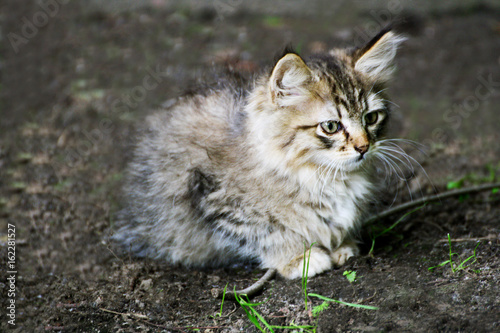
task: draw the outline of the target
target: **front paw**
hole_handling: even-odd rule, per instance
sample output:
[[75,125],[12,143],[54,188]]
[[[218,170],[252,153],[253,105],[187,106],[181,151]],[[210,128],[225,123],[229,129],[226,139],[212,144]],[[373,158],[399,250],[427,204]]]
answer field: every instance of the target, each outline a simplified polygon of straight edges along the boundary
[[342,245],[332,252],[331,257],[331,258],[333,262],[336,266],[340,266],[344,265],[349,258],[353,256],[355,256],[359,254],[359,249],[357,245],[353,242],[351,241],[347,241],[342,244]]
[[[318,274],[328,270],[332,268],[332,259],[329,254],[322,250],[318,248],[313,248],[305,252],[306,266],[307,270],[307,260],[309,260],[308,277],[312,277]],[[304,254],[300,254],[302,255],[297,256],[284,266],[278,268],[278,272],[283,276],[288,279],[292,279],[301,278],[303,274],[304,268]]]

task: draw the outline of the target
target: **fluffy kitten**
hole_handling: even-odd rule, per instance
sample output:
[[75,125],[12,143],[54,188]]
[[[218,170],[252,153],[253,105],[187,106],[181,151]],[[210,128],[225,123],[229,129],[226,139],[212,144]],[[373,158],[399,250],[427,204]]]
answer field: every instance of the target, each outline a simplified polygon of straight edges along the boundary
[[114,237],[137,255],[164,258],[171,262],[194,266],[224,265],[239,260],[258,260],[263,268],[276,268],[281,275],[291,279],[301,277],[305,244],[310,252],[309,276],[315,275],[343,263],[350,257],[359,253],[351,234],[357,227],[374,187],[369,175],[381,147],[379,140],[388,120],[388,103],[382,93],[384,85],[390,77],[396,48],[405,39],[386,28],[364,47],[353,50],[336,50],[304,60],[297,54],[287,53],[277,62],[270,73],[263,74],[248,88],[229,84],[197,94],[179,98],[174,105],[148,118],[129,167],[129,178],[127,187],[128,205],[125,210],[126,217]]

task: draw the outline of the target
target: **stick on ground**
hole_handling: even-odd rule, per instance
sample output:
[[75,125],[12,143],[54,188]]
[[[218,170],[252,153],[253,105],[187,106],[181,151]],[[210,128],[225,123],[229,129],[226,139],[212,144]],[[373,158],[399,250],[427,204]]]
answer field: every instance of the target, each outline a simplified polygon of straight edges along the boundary
[[487,184],[449,191],[430,196],[426,196],[416,200],[398,205],[392,208],[387,209],[378,214],[374,215],[364,222],[363,224],[371,224],[378,220],[382,219],[394,214],[414,208],[432,202],[440,201],[446,198],[458,196],[468,194],[472,194],[493,189],[496,188],[500,188],[500,183],[495,183],[491,184]]

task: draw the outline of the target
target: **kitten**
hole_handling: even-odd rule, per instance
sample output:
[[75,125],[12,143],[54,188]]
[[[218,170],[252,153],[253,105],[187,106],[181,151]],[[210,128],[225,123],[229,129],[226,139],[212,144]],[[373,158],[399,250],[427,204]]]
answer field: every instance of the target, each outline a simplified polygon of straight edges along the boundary
[[352,235],[372,198],[374,184],[370,175],[382,150],[380,140],[388,121],[389,105],[383,94],[384,86],[390,77],[396,48],[405,39],[386,28],[364,47],[352,50],[333,50],[326,54],[312,56],[306,61],[290,51],[279,59],[270,73],[263,74],[248,88],[242,85],[220,84],[218,88],[179,98],[173,106],[147,118],[146,125],[137,144],[133,161],[129,164],[129,177],[126,191],[128,198],[124,221],[114,237],[137,255],[164,258],[173,263],[202,267],[228,264],[240,260],[257,260],[263,268],[276,268],[281,275],[290,279],[301,277],[305,245],[310,256],[309,277],[328,270],[334,265],[341,265],[359,252]]

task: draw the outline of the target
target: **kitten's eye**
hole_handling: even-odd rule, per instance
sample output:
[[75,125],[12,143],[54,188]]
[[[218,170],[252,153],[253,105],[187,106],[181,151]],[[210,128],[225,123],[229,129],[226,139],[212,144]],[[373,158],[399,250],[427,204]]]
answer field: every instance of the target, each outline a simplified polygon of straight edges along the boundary
[[379,116],[379,112],[376,111],[372,112],[366,113],[364,117],[366,125],[371,125],[375,124],[378,120]]
[[320,124],[322,129],[325,133],[329,134],[333,134],[339,130],[341,129],[341,125],[339,122],[335,121],[326,121],[321,123]]

